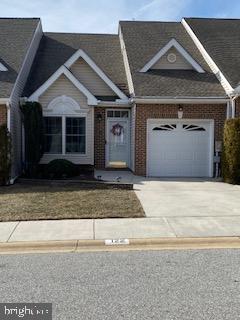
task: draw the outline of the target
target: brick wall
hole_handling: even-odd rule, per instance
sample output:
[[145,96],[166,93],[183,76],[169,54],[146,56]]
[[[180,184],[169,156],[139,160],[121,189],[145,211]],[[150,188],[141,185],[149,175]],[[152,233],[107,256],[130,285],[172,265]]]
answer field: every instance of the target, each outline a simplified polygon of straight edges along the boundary
[[[147,119],[154,118],[177,118],[178,105],[137,105],[136,115],[135,148],[135,174],[146,176],[146,145],[147,123]],[[184,112],[183,118],[188,119],[214,119],[215,135],[215,140],[222,140],[223,128],[226,117],[226,105],[182,105]]]
[[236,99],[236,117],[240,117],[240,97]]
[[7,122],[7,111],[6,106],[2,105],[0,105],[0,125],[1,125]]
[[[105,112],[106,108],[100,108],[100,107],[94,109],[94,163],[96,168],[99,169],[104,169],[105,167]],[[98,119],[98,115],[101,115],[101,120]]]

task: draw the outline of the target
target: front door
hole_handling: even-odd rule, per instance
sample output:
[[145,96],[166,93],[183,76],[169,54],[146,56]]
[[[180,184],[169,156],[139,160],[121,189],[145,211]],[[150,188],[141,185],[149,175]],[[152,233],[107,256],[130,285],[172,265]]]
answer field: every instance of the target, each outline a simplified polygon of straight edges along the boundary
[[106,166],[114,168],[125,168],[129,167],[129,146],[130,148],[129,139],[130,135],[129,122],[129,110],[107,110],[107,136],[106,153],[107,151],[106,160]]

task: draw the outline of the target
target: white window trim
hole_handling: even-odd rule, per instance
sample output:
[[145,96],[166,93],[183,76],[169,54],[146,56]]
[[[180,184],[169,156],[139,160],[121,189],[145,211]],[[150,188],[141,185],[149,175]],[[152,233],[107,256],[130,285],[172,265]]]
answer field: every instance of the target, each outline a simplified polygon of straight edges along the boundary
[[61,66],[49,79],[32,94],[28,99],[30,101],[38,101],[40,96],[63,74],[72,82],[75,87],[87,97],[88,103],[90,105],[97,105],[98,101],[92,93],[77,80],[74,76],[65,66]]
[[0,71],[3,72],[9,71],[8,70],[0,61]]
[[[52,155],[58,157],[56,156],[63,155],[77,155],[86,156],[87,152],[87,131],[86,127],[87,123],[87,115],[89,111],[89,109],[81,109],[81,108],[77,102],[72,98],[64,95],[55,98],[48,104],[47,108],[43,110],[43,117],[55,117],[62,118],[62,153],[44,153],[44,155]],[[66,118],[74,118],[72,117],[81,118],[85,118],[85,153],[66,153]],[[56,108],[55,107],[63,104],[65,104],[70,108],[66,109],[60,111],[62,112],[55,112]]]
[[204,73],[205,72],[201,66],[196,62],[184,48],[178,43],[176,39],[171,39],[149,62],[139,71],[142,72],[147,72],[167,51],[173,47],[189,62],[196,71],[200,73]]
[[[44,155],[50,155],[55,157],[62,156],[74,155],[85,156],[87,155],[87,132],[86,128],[87,122],[87,115],[85,114],[63,114],[65,115],[60,114],[58,114],[51,115],[43,113],[43,118],[48,117],[57,118],[61,118],[62,120],[62,153],[44,153]],[[85,153],[78,153],[76,152],[72,153],[66,152],[66,118],[75,118],[85,118]]]
[[124,100],[128,99],[126,95],[110,80],[107,76],[96,64],[82,49],[80,49],[74,53],[65,63],[64,65],[69,69],[79,58],[83,58],[87,64],[91,67],[104,82],[116,93],[118,97]]

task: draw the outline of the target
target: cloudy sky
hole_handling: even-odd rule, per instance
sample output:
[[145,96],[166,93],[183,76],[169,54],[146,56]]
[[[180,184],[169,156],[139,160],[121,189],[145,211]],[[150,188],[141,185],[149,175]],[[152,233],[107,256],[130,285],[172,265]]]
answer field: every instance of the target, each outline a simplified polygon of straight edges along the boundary
[[233,17],[240,18],[240,0],[142,0],[10,0],[0,0],[0,17],[41,17],[43,25],[44,31],[106,33],[117,33],[118,20],[156,20],[173,21],[180,20],[182,16],[189,17],[197,16],[200,17]]

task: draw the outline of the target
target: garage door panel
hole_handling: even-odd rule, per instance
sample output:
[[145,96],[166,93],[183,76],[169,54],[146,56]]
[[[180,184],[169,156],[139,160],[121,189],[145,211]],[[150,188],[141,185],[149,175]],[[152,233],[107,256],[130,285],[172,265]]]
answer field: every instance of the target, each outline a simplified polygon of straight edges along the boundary
[[209,176],[209,165],[211,160],[210,143],[211,133],[210,126],[210,122],[206,123],[194,121],[193,123],[183,124],[185,123],[178,120],[174,123],[173,121],[169,122],[170,127],[166,123],[157,122],[148,126],[148,173],[150,176],[183,177],[204,177]]

